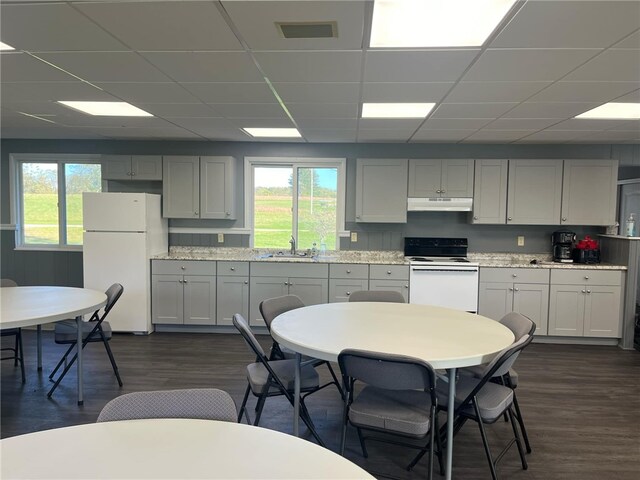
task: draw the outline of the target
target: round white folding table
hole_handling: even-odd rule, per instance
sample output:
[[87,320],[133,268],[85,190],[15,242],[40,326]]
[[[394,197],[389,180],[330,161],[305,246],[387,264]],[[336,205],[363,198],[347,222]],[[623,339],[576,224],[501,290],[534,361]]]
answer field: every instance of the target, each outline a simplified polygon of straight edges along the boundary
[[446,478],[451,479],[455,382],[457,368],[472,366],[488,362],[499,352],[513,343],[514,335],[510,330],[494,320],[478,315],[446,308],[426,305],[391,303],[355,302],[313,305],[289,311],[276,317],[271,326],[271,333],[276,341],[296,352],[297,363],[295,384],[294,435],[298,435],[299,394],[300,386],[299,373],[301,356],[304,355],[336,363],[339,352],[347,348],[410,356],[426,361],[436,369],[446,369],[448,373],[449,389],[448,419],[447,424]]
[[[82,331],[81,324],[84,314],[91,313],[106,304],[107,297],[104,292],[82,288],[49,286],[34,286],[32,287],[6,287],[0,288],[0,330],[31,326],[35,326],[75,317],[78,326],[77,331],[77,358],[78,404],[83,405],[82,352]],[[41,338],[38,330],[38,367],[41,368]]]
[[71,479],[103,478],[108,479],[177,479],[200,478],[225,479],[237,478],[306,479],[374,479],[367,472],[338,454],[308,441],[283,433],[249,425],[208,420],[172,419],[149,419],[96,423],[43,431],[0,440],[1,463],[0,477],[4,479],[24,478]]

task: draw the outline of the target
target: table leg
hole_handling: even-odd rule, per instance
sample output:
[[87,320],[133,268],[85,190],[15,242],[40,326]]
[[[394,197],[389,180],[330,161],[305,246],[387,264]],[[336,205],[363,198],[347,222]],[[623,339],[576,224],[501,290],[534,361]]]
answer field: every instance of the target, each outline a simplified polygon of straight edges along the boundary
[[42,370],[42,327],[41,325],[37,325],[37,370],[40,371]]
[[449,393],[447,411],[447,429],[446,452],[446,480],[451,480],[452,476],[453,437],[453,431],[455,412],[455,397],[456,387],[455,385],[457,368],[452,368],[447,370],[448,374],[449,388]]
[[294,410],[293,429],[293,433],[295,437],[299,436],[299,414],[300,408],[301,372],[301,359],[302,357],[300,353],[296,353],[295,371],[294,384]]
[[83,321],[82,316],[76,316],[77,330],[77,341],[76,345],[77,355],[77,379],[78,405],[83,405],[83,380],[82,376],[83,372],[82,343],[83,339],[82,331],[82,327]]

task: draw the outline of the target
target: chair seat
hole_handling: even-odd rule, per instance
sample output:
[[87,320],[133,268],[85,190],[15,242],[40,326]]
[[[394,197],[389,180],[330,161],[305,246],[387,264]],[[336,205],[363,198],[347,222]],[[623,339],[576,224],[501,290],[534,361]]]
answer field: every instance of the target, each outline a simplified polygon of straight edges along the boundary
[[[477,365],[479,366],[466,367],[458,370],[461,375],[472,376],[476,378],[481,378],[484,371],[485,366],[481,365]],[[513,388],[517,387],[518,383],[518,373],[513,369],[509,369],[509,375]]]
[[358,427],[379,429],[409,436],[422,437],[429,433],[430,423],[430,413],[431,403],[429,394],[419,390],[389,390],[370,386],[366,386],[352,403],[349,412],[349,419],[353,425]]
[[[270,366],[286,388],[292,392],[294,389],[296,360],[275,360],[268,362]],[[247,366],[247,378],[254,394],[259,395],[266,384],[270,373],[262,363],[252,363]],[[319,376],[316,370],[310,365],[306,365],[301,368],[301,390],[310,390],[319,387]],[[268,394],[280,392],[278,386],[272,386]]]
[[[54,342],[60,344],[65,344],[74,343],[77,339],[77,324],[75,320],[63,320],[55,324],[55,329]],[[96,321],[82,322],[82,330],[83,340],[86,339],[97,323]],[[112,336],[112,330],[109,323],[107,321],[103,321],[101,325],[105,337],[108,341]],[[96,332],[89,341],[93,342],[102,340],[98,332]]]
[[[478,405],[482,419],[485,423],[491,423],[498,419],[513,402],[513,389],[495,383],[487,382],[477,394],[477,399]],[[456,388],[455,409],[461,404],[476,386],[479,380],[470,376],[461,375],[456,383]],[[448,403],[448,385],[439,384],[437,388],[438,402],[441,407],[445,408]],[[464,415],[474,419],[476,416],[472,405],[469,405],[460,412]]]

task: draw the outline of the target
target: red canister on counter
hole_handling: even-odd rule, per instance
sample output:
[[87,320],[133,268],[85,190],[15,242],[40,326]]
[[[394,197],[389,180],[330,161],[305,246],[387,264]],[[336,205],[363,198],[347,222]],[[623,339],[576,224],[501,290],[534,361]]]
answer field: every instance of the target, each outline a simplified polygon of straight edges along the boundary
[[573,251],[573,258],[575,262],[580,263],[589,264],[600,263],[600,251],[598,241],[593,239],[587,234],[584,239],[577,242]]

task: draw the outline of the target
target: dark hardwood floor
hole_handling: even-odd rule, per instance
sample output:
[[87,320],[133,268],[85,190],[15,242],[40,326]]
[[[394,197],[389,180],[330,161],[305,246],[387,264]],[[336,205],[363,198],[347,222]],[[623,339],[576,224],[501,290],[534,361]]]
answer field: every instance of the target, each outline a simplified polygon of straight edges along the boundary
[[[549,479],[638,479],[640,469],[640,353],[611,347],[571,346],[531,344],[519,358],[516,366],[520,374],[519,398],[534,452],[528,456],[529,470],[522,471],[515,446],[500,462],[497,472],[501,478],[536,480]],[[64,351],[63,347],[54,344],[51,332],[44,332],[44,372],[36,372],[35,331],[25,331],[27,383],[22,385],[18,369],[9,361],[2,362],[0,434],[2,438],[40,430],[93,422],[106,402],[123,393],[147,390],[204,387],[216,387],[228,391],[240,406],[246,383],[243,369],[253,358],[238,335],[156,333],[149,336],[115,335],[111,343],[124,383],[122,388],[118,387],[102,345],[93,343],[85,349],[85,401],[82,407],[76,406],[75,367],[68,375],[50,400],[45,396],[49,386],[48,373]],[[426,479],[426,463],[424,459],[411,473],[403,469],[415,453],[400,447],[371,443],[369,460],[362,457],[355,432],[350,428],[346,456],[377,476],[405,479]],[[485,479],[490,477],[477,426],[469,422],[455,439],[454,479]],[[317,428],[330,449],[338,450],[342,403],[335,388],[328,388],[306,399]],[[269,398],[266,404],[261,426],[291,433],[292,409],[283,398]],[[500,421],[488,427],[490,443],[496,453],[511,437],[511,426]],[[322,378],[328,378],[326,367],[320,367]],[[268,346],[267,336],[260,339]]]

